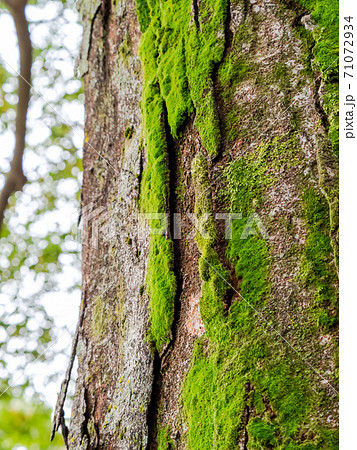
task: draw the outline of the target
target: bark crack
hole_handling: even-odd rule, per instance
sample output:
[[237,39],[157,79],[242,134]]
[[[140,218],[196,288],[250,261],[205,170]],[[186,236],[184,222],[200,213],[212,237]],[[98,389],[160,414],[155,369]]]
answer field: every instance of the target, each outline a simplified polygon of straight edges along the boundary
[[[223,103],[219,87],[218,75],[218,71],[223,60],[224,61],[231,47],[233,39],[233,34],[230,28],[231,20],[231,14],[230,9],[231,5],[229,0],[227,3],[226,17],[224,25],[224,48],[221,60],[215,64],[213,69],[211,78],[212,80],[212,89],[214,101],[216,106],[216,110],[218,119],[218,123],[220,134],[220,147],[222,147],[224,143],[225,135],[225,131],[223,126],[222,115]],[[215,158],[215,160],[220,159],[221,153],[220,150]]]
[[89,55],[91,48],[92,43],[92,39],[94,24],[96,18],[100,9],[100,3],[99,3],[95,11],[92,19],[90,23],[90,29],[89,36],[88,49],[87,53],[86,58],[89,59]]
[[84,448],[89,448],[90,442],[90,437],[88,429],[88,424],[90,417],[89,407],[88,396],[88,392],[86,388],[84,386],[84,397],[85,407],[84,416],[84,420],[81,427],[82,435],[81,444],[83,449]]
[[178,162],[177,153],[173,136],[172,136],[168,120],[168,114],[166,105],[164,102],[164,112],[163,116],[167,149],[167,159],[169,175],[169,186],[167,198],[167,205],[169,216],[169,236],[172,240],[174,257],[174,266],[173,270],[176,278],[176,291],[174,307],[174,316],[172,326],[172,338],[161,353],[154,356],[154,375],[153,388],[151,400],[148,410],[148,424],[149,432],[148,449],[157,449],[157,440],[156,435],[158,420],[158,408],[163,380],[164,370],[169,365],[169,358],[175,343],[177,335],[177,325],[179,321],[181,309],[180,299],[182,291],[182,278],[180,270],[181,266],[180,253],[178,242],[174,238],[174,229],[173,214],[176,210],[177,206],[177,180],[179,175],[178,170]]
[[196,28],[198,29],[200,28],[199,23],[199,8],[198,1],[196,0],[192,0],[192,9],[194,21]]
[[143,149],[142,145],[140,145],[139,164],[139,170],[137,182],[138,182],[138,199],[140,199],[141,195],[141,186],[143,171]]
[[315,106],[315,107],[320,117],[323,128],[324,128],[327,132],[330,126],[330,125],[328,117],[323,107],[320,96],[320,90],[322,82],[321,77],[322,76],[317,76],[314,82],[315,86],[314,98]]
[[250,401],[251,392],[255,390],[253,386],[250,382],[245,385],[245,392],[246,390],[245,398],[245,402],[246,404],[243,413],[243,447],[242,445],[243,450],[248,450],[248,446],[249,436],[247,429],[248,424],[251,417],[253,413],[253,409],[250,405]]
[[105,50],[103,53],[103,67],[105,74],[105,80],[111,80],[110,65],[110,41],[109,37],[110,29],[110,22],[111,16],[112,4],[111,0],[104,0],[103,5],[103,29],[104,33],[103,34],[103,38],[105,45]]

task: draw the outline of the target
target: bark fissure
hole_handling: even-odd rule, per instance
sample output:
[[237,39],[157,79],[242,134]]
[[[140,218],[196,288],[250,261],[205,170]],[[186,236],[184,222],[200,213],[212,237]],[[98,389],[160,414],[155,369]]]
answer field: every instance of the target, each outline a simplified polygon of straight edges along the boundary
[[139,171],[137,181],[138,179],[137,187],[138,185],[138,199],[140,199],[141,195],[141,185],[143,173],[143,149],[141,145],[139,151],[140,152],[139,159]]
[[315,91],[314,95],[315,105],[317,111],[320,117],[321,123],[324,129],[325,129],[327,133],[330,125],[327,113],[326,113],[321,101],[320,94],[320,90],[322,83],[321,75],[320,75],[315,78],[314,82],[315,86]]
[[[214,159],[211,165],[217,165],[226,160],[226,155],[221,151],[227,147],[226,129],[224,125],[225,103],[222,97],[220,83],[218,74],[221,64],[224,62],[232,48],[233,37],[233,33],[231,29],[231,9],[232,5],[230,0],[227,3],[226,17],[224,25],[224,42],[225,44],[223,54],[221,61],[215,64],[212,76],[214,98],[218,117],[221,140],[221,150]],[[226,251],[227,243],[225,237],[224,225],[219,221],[216,223],[217,227],[218,238],[215,247],[221,262],[224,268],[228,269],[230,276],[229,282],[230,286],[227,287],[227,291],[223,299],[225,313],[228,314],[230,308],[234,301],[234,297],[237,297],[237,291],[239,287],[239,282],[236,275],[234,265],[226,258]],[[220,206],[215,204],[215,198],[213,198],[214,207]],[[244,2],[244,7],[247,8],[246,2]],[[213,196],[215,192],[213,188]]]
[[[88,42],[88,48],[87,55],[86,55],[83,57],[88,60],[92,45],[92,40],[94,25],[97,18],[100,10],[101,10],[101,5],[100,2],[95,10],[93,17],[91,20],[89,25],[90,27]],[[84,75],[86,74],[81,74]]]
[[224,106],[224,102],[221,95],[219,84],[218,75],[219,69],[222,63],[225,59],[230,50],[233,38],[233,34],[230,29],[231,17],[231,4],[229,0],[227,2],[226,16],[224,24],[224,48],[221,60],[217,63],[214,66],[211,79],[212,79],[213,92],[213,96],[217,114],[218,120],[218,125],[220,133],[220,147],[216,157],[212,159],[216,162],[222,159],[222,148],[224,148],[225,138],[225,129],[223,125],[222,113]]
[[[297,26],[300,24],[301,24],[301,19],[305,16],[309,14],[308,11],[302,11],[295,16],[292,21],[292,26],[296,27]],[[297,6],[296,7],[297,11],[302,9]]]
[[[109,40],[110,34],[111,19],[112,5],[112,0],[103,0],[103,17],[102,21],[103,25],[103,37],[104,43],[103,62],[104,74],[107,80],[111,80],[111,76],[110,69],[111,71],[110,62],[110,38]],[[110,146],[110,141],[109,144]]]
[[249,404],[251,393],[254,389],[251,383],[247,383],[245,387],[246,394],[245,397],[245,405],[243,415],[243,450],[248,450],[249,434],[247,428],[249,421],[251,418],[253,412],[251,407]]
[[167,150],[169,173],[169,212],[170,218],[169,222],[170,230],[170,236],[172,240],[174,253],[174,272],[176,279],[176,292],[174,312],[174,318],[172,328],[172,334],[171,345],[174,345],[176,337],[176,326],[178,322],[180,314],[180,298],[182,291],[181,263],[180,252],[178,241],[175,237],[175,232],[174,215],[176,212],[178,204],[177,199],[177,195],[178,179],[179,175],[178,171],[179,167],[177,153],[177,149],[169,127],[166,105],[164,105],[165,127],[165,132],[167,144]]
[[177,337],[177,326],[180,316],[181,304],[180,299],[182,290],[181,262],[179,245],[175,235],[174,215],[178,206],[177,198],[178,166],[177,147],[173,138],[168,121],[167,109],[164,102],[164,112],[163,116],[165,133],[167,156],[168,172],[169,176],[167,201],[168,205],[169,225],[169,238],[172,239],[173,251],[173,269],[176,280],[176,291],[174,307],[172,327],[172,337],[161,353],[154,356],[154,372],[153,391],[148,414],[149,438],[148,449],[156,449],[158,444],[156,436],[159,421],[158,412],[165,367],[169,364],[169,359]]
[[[85,387],[84,392],[85,409],[84,414],[84,420],[82,424],[81,430],[82,434],[81,444],[87,446],[84,448],[89,448],[90,442],[90,436],[88,428],[88,424],[90,420],[92,412],[93,411],[89,409],[89,399],[88,401],[89,396],[88,391]],[[94,407],[93,410],[94,412]]]
[[161,359],[156,351],[153,356],[153,384],[150,401],[148,407],[147,412],[148,434],[148,439],[147,450],[151,450],[157,443],[156,435],[157,427],[158,398],[160,394],[161,376],[160,372],[161,364]]
[[198,0],[192,0],[192,5],[194,21],[196,28],[198,29],[200,28],[199,23],[199,11]]

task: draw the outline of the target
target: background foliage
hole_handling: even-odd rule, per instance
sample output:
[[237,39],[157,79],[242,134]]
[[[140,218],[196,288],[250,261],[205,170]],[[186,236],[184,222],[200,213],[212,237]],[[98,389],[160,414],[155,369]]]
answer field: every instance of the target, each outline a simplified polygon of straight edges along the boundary
[[[0,397],[0,448],[17,448],[20,444],[28,448],[58,448],[60,440],[51,447],[48,441],[51,409],[46,406],[45,401],[53,403],[67,359],[63,349],[68,350],[75,323],[68,323],[68,318],[76,319],[79,299],[80,269],[79,243],[73,238],[77,221],[80,193],[83,102],[82,83],[74,77],[74,65],[81,33],[76,11],[72,2],[40,0],[29,2],[26,12],[29,23],[33,48],[32,82],[33,88],[28,114],[26,146],[24,156],[24,171],[28,181],[22,192],[14,195],[6,212],[0,240],[0,362],[1,392],[7,391]],[[18,52],[14,30],[8,40],[4,35],[0,61],[0,143],[2,150],[0,161],[0,190],[9,170],[13,151],[17,96],[17,66],[10,64],[6,55]],[[11,16],[4,4],[0,4],[0,23],[4,33],[12,21]]]

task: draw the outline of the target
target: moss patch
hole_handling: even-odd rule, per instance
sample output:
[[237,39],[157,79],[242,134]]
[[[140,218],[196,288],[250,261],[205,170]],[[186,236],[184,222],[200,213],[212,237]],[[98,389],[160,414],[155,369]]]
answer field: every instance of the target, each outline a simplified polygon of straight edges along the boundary
[[339,5],[337,0],[298,0],[299,3],[311,12],[312,18],[318,26],[314,34],[315,41],[316,43],[313,49],[313,54],[314,58],[313,63],[316,68],[322,73],[322,78],[327,81],[330,80],[335,80],[336,76],[338,76],[338,63],[333,64],[338,55],[338,17]]
[[239,330],[232,334],[228,340],[215,344],[206,352],[203,342],[198,342],[195,347],[193,365],[185,381],[183,396],[189,428],[188,435],[188,445],[190,449],[212,449],[219,443],[219,448],[226,449],[236,448],[245,426],[245,411],[248,406],[252,416],[247,427],[249,448],[306,448],[317,449],[329,441],[336,444],[326,448],[337,448],[336,437],[333,432],[326,430],[328,441],[316,424],[310,422],[310,416],[322,403],[321,396],[314,393],[309,384],[309,372],[300,360],[293,360],[294,356],[282,347],[266,328],[256,326],[251,318],[251,310],[245,308],[239,312],[244,319]]
[[329,234],[329,209],[327,200],[322,194],[311,189],[305,191],[303,198],[304,206],[304,216],[308,232],[306,242],[304,248],[300,276],[307,286],[312,286],[315,291],[315,303],[313,306],[313,311],[319,326],[323,326],[327,330],[336,325],[338,319],[337,314],[337,297],[336,290],[337,278],[335,270],[332,264],[333,258],[333,251]]
[[[311,382],[313,373],[265,322],[255,315],[254,309],[261,310],[270,298],[270,247],[259,233],[241,239],[245,221],[234,221],[233,236],[227,247],[227,257],[234,266],[242,297],[235,301],[227,315],[224,310],[223,301],[227,293],[229,274],[222,264],[216,251],[217,231],[212,215],[212,197],[206,154],[198,153],[192,167],[198,233],[196,238],[201,254],[199,269],[202,282],[201,315],[207,333],[196,343],[191,367],[184,384],[182,397],[188,428],[187,437],[189,449],[235,448],[245,429],[248,435],[249,448],[271,448],[298,449],[338,448],[336,432],[319,425],[315,410],[324,407],[324,392],[315,392]],[[253,26],[247,21],[234,36],[232,46],[234,50],[219,68],[225,49],[225,25],[228,5],[226,0],[208,0],[200,3],[199,14],[191,14],[191,1],[137,0],[137,9],[142,33],[140,54],[145,80],[142,100],[143,126],[148,162],[143,174],[141,190],[143,212],[168,213],[169,168],[166,133],[168,129],[174,138],[178,137],[187,117],[195,111],[195,122],[209,159],[218,154],[221,138],[215,102],[214,79],[217,71],[224,99],[232,99],[237,84],[254,78],[257,84],[269,84],[269,77],[275,81],[284,93],[283,103],[288,107],[291,73],[287,65],[279,62],[269,75],[255,74],[256,67],[241,50],[242,41],[253,46],[255,38]],[[255,151],[229,166],[227,173],[227,197],[231,212],[242,212],[246,218],[266,201],[263,193],[279,179],[281,173],[296,164],[298,150],[296,134],[290,134],[262,145]],[[331,297],[333,280],[328,272],[330,249],[325,231],[326,207],[316,195],[306,190],[304,197],[304,216],[308,231],[300,277],[316,290],[317,326],[332,327],[333,310],[326,318],[322,312]],[[151,236],[147,282],[150,299],[151,325],[149,334],[158,351],[170,340],[176,289],[176,282],[173,270],[173,243],[164,236]],[[337,2],[300,0],[320,26],[312,37],[301,25],[298,31],[305,42],[307,60],[315,59],[310,71],[320,70],[327,85],[328,93],[323,97],[330,123],[329,134],[335,147],[337,136],[336,105],[337,93],[333,86],[336,69],[329,67],[336,49],[336,20],[331,26],[332,14]],[[265,113],[263,105],[258,105],[253,118],[247,117],[247,110],[232,107],[224,124],[228,141],[243,137],[240,122],[248,122],[252,131]],[[158,431],[159,448],[169,448],[172,444],[167,427]],[[299,130],[299,117],[292,117],[291,129]],[[334,41],[333,45],[328,44],[330,37]]]
[[116,322],[121,339],[121,343],[124,341],[125,333],[126,313],[125,315],[125,290],[124,279],[122,279],[117,288],[117,292],[114,301],[109,303],[104,297],[100,296],[96,298],[93,306],[92,321],[91,325],[93,335],[97,340],[103,339],[108,336],[108,330],[112,329],[114,322]]
[[126,139],[131,139],[133,135],[134,129],[134,127],[132,126],[128,126],[125,130],[124,135]]
[[171,337],[171,330],[173,318],[176,287],[176,279],[173,270],[173,251],[172,242],[163,236],[152,235],[150,241],[150,249],[149,253],[150,257],[147,272],[147,281],[148,291],[150,298],[149,304],[150,310],[151,325],[149,331],[149,337],[155,343],[157,351],[161,350],[164,344],[168,343]]
[[218,120],[213,95],[213,84],[212,77],[216,66],[222,59],[225,45],[225,22],[228,4],[226,0],[208,0],[201,3],[199,14],[196,22],[191,13],[191,1],[186,0],[161,2],[154,1],[137,0],[137,8],[140,25],[143,32],[140,48],[140,57],[143,64],[145,79],[145,88],[156,83],[159,87],[161,97],[166,103],[170,128],[174,137],[178,136],[179,130],[186,118],[196,109],[196,119],[195,124],[201,135],[203,144],[211,155],[215,155],[218,151],[220,136]]
[[[143,94],[142,106],[143,110],[143,122],[145,133],[145,142],[147,147],[148,157],[147,165],[144,171],[141,187],[141,208],[144,213],[165,214],[167,210],[167,202],[169,179],[168,159],[165,129],[164,103],[160,95],[159,85],[146,84]],[[150,317],[151,323],[149,335],[158,351],[170,340],[173,315],[174,302],[176,291],[176,282],[173,270],[173,253],[172,242],[163,235],[152,235],[150,239],[149,257],[147,279],[148,290],[150,297]],[[155,220],[150,227],[155,228],[157,224]]]
[[[200,133],[203,144],[210,155],[215,156],[218,152],[220,137],[219,125],[214,101],[212,76],[216,65],[222,59],[225,41],[224,28],[228,0],[208,0],[201,4],[200,13],[196,22],[191,13],[191,1],[187,0],[160,2],[156,0],[136,0],[137,11],[142,33],[139,54],[142,64],[144,76],[144,84],[141,107],[145,143],[147,150],[147,165],[144,171],[141,187],[141,210],[150,213],[167,213],[169,177],[166,130],[169,128],[171,135],[176,139],[186,118],[196,110],[195,124]],[[150,297],[151,325],[149,334],[158,350],[170,340],[176,287],[176,282],[173,270],[173,253],[171,241],[163,236],[151,236],[147,282]]]
[[171,438],[170,435],[170,429],[169,427],[165,427],[163,428],[159,428],[157,436],[158,444],[157,449],[160,450],[167,450],[174,449],[173,443]]
[[197,221],[197,229],[196,240],[201,253],[201,257],[199,261],[199,270],[202,281],[202,296],[200,302],[200,313],[208,334],[215,333],[221,333],[224,328],[222,328],[224,317],[223,299],[226,294],[228,286],[224,280],[228,278],[228,273],[221,264],[217,253],[214,248],[217,238],[216,224],[213,217],[212,196],[211,186],[208,177],[208,171],[207,162],[203,154],[199,153],[195,158],[192,165],[192,177],[195,190],[195,213]]
[[317,71],[325,84],[325,93],[323,93],[323,105],[329,120],[328,134],[332,144],[332,148],[335,153],[338,153],[339,140],[338,135],[339,122],[338,117],[338,79],[339,75],[338,54],[338,38],[339,34],[338,29],[339,5],[337,0],[297,0],[301,5],[309,11],[314,22],[317,26],[312,33],[306,31],[302,25],[297,29],[306,45],[307,64],[310,65],[313,72]]
[[[201,310],[207,332],[195,345],[192,365],[184,383],[182,398],[188,425],[187,439],[190,450],[215,448],[230,449],[237,448],[237,443],[247,438],[249,449],[281,448],[338,449],[338,438],[336,430],[322,427],[315,415],[316,408],[323,410],[326,399],[323,391],[317,392],[310,381],[316,375],[304,362],[256,312],[261,310],[271,298],[270,289],[270,246],[259,232],[242,239],[242,233],[246,224],[245,220],[235,220],[233,224],[233,235],[227,246],[227,257],[234,264],[237,277],[242,280],[239,287],[241,296],[231,307],[227,317],[222,312],[222,300],[226,283],[220,286],[219,273],[229,280],[216,255],[201,264],[202,290]],[[296,134],[278,138],[257,148],[254,152],[232,163],[226,172],[227,184],[227,196],[231,212],[241,212],[247,218],[257,205],[262,204],[265,190],[278,181],[282,172],[296,166],[299,152]],[[327,274],[323,254],[329,246],[329,234],[320,236],[322,224],[328,224],[328,211],[316,205],[317,198],[304,197],[306,222],[311,227],[311,244],[316,241],[318,233],[322,244],[314,247],[306,243],[306,256],[312,271],[308,283],[316,286],[316,290],[327,296],[333,280]],[[198,156],[194,166],[196,201],[197,214],[212,210],[209,201],[210,191],[205,191],[209,185],[203,158]],[[199,236],[197,241],[202,252],[213,252],[214,241],[205,241]],[[316,284],[322,275],[324,289]],[[320,257],[309,254],[316,249]],[[215,271],[213,261],[217,258]]]
[[106,334],[108,329],[112,323],[113,320],[109,305],[107,305],[105,299],[98,297],[95,302],[93,307],[92,322],[92,331],[94,336],[98,339],[102,339]]

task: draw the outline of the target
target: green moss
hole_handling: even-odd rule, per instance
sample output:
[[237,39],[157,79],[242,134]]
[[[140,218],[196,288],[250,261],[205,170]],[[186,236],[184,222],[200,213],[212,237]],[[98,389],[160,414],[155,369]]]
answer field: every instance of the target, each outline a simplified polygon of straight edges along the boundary
[[248,154],[243,158],[238,159],[225,167],[225,175],[227,182],[227,198],[230,203],[232,212],[238,211],[244,214],[246,220],[253,211],[252,206],[254,201],[255,207],[259,207],[262,201],[262,196],[263,190],[268,188],[278,181],[282,174],[298,163],[297,157],[300,150],[297,143],[297,134],[278,137],[271,141],[256,148],[253,152]]
[[[284,346],[280,337],[256,312],[261,310],[270,299],[270,245],[259,232],[244,239],[241,238],[246,221],[235,220],[233,224],[233,235],[227,246],[227,257],[234,265],[237,278],[241,280],[239,287],[240,295],[230,308],[227,316],[216,305],[221,305],[225,287],[221,291],[213,274],[211,260],[201,259],[200,271],[203,282],[201,312],[205,325],[206,333],[195,345],[191,369],[185,379],[182,396],[188,429],[187,435],[188,447],[192,450],[217,448],[228,449],[236,448],[245,426],[248,434],[248,449],[285,448],[337,448],[335,431],[323,428],[309,420],[316,410],[323,407],[325,400],[322,393],[313,389],[311,382],[314,373],[289,346]],[[299,151],[296,134],[275,139],[270,143],[262,145],[252,153],[232,163],[226,172],[226,190],[231,212],[241,212],[245,218],[262,202],[265,190],[280,178],[280,173],[297,165]],[[209,185],[205,165],[199,155],[193,170],[195,187],[197,212],[210,210],[210,191],[205,190]],[[319,214],[317,205],[310,202],[312,217],[306,210],[306,219],[315,223]],[[201,251],[213,251],[214,240],[206,242],[199,236],[198,241]],[[251,410],[250,419],[246,426],[245,421],[247,407]],[[327,275],[316,260],[321,277]],[[217,263],[216,276],[220,269],[218,258],[216,253]],[[321,217],[319,227],[323,221],[326,225],[326,216]],[[229,279],[226,273],[223,278]]]
[[338,0],[298,0],[301,5],[311,12],[311,16],[316,25],[316,29],[311,33],[305,30],[302,24],[298,30],[303,42],[305,42],[308,65],[311,64],[311,72],[319,71],[322,80],[326,83],[325,88],[326,93],[323,96],[324,108],[328,116],[329,122],[328,134],[332,144],[333,151],[338,154],[338,75],[339,70],[338,59],[338,38],[339,34],[338,27],[339,7]]
[[212,197],[211,185],[208,178],[208,170],[207,161],[203,153],[199,153],[194,159],[192,165],[192,178],[194,186],[196,202],[195,203],[195,213],[197,220],[197,224],[198,232],[196,237],[199,247],[203,254],[205,254],[207,250],[213,246],[217,238],[215,222],[213,216]]
[[328,119],[327,127],[328,137],[331,143],[320,142],[317,157],[319,168],[320,186],[327,196],[330,212],[330,229],[331,241],[335,257],[336,266],[338,263],[338,191],[337,180],[334,187],[325,182],[326,172],[326,166],[331,168],[331,160],[333,155],[338,155],[339,141],[339,98],[338,79],[339,75],[338,54],[338,7],[338,0],[299,0],[299,2],[306,10],[311,12],[312,20],[316,26],[312,32],[307,31],[301,23],[297,28],[297,32],[305,49],[305,64],[310,72],[310,76],[316,78],[316,73],[319,73],[318,80],[320,79],[324,82],[321,102]]
[[141,32],[144,33],[147,29],[149,27],[151,18],[150,17],[150,9],[147,0],[139,0],[141,1],[136,1],[136,10],[140,24]]
[[100,296],[94,302],[92,317],[92,331],[94,336],[98,339],[102,339],[106,334],[108,329],[112,322],[112,316],[110,310],[110,306],[105,302],[107,301]]
[[[295,443],[297,449],[303,443],[312,445],[318,442],[326,442],[320,431],[309,421],[309,417],[321,403],[321,396],[311,389],[309,381],[310,374],[301,360],[291,362],[292,356],[270,332],[268,328],[257,325],[250,309],[241,303],[239,307],[242,319],[239,328],[230,327],[231,337],[227,340],[212,344],[206,352],[204,342],[196,342],[192,367],[185,380],[183,394],[186,417],[188,424],[188,449],[213,449],[219,441],[219,449],[235,449],[244,427],[244,412],[247,407],[251,408],[254,414],[247,428],[251,448],[287,448]],[[259,396],[263,394],[265,399],[263,408]],[[311,438],[306,441],[303,435],[309,433]],[[333,433],[324,430],[329,436]],[[269,404],[268,411],[265,404]]]
[[235,108],[229,111],[225,125],[226,135],[228,142],[233,142],[240,138],[244,137],[244,133],[240,126],[244,121],[248,114],[248,110],[243,107],[238,107],[240,108]]
[[274,448],[277,443],[277,440],[275,436],[275,427],[263,420],[258,418],[253,418],[248,425],[248,434],[250,439],[250,443],[249,447],[253,449],[255,448],[258,449]]
[[145,287],[143,284],[141,287],[140,285],[139,291],[139,295],[142,296],[144,292]]
[[144,0],[137,0],[137,10],[141,27],[144,32],[140,46],[140,57],[143,64],[146,87],[157,82],[162,98],[167,106],[168,120],[173,137],[177,137],[180,128],[185,120],[193,111],[193,106],[196,111],[196,117],[195,124],[200,133],[203,144],[211,155],[217,155],[220,143],[220,135],[218,119],[213,94],[213,83],[212,78],[216,65],[220,62],[223,56],[225,41],[224,27],[227,9],[227,0],[208,0],[200,5],[199,28],[195,25],[191,12],[191,1],[187,0],[160,2],[154,0],[148,3]]
[[[184,35],[189,23],[189,9],[190,5],[188,1],[174,2],[167,2],[161,4],[154,0],[150,5],[150,24],[143,35],[141,40],[139,53],[143,66],[146,87],[156,83],[162,99],[166,104],[170,128],[173,135],[177,136],[178,130],[187,116],[192,112],[192,106],[186,73],[186,65],[184,49]],[[137,1],[138,6],[143,2]]]
[[233,37],[232,49],[221,65],[218,73],[220,82],[223,88],[223,95],[227,100],[231,100],[235,87],[241,82],[249,78],[250,82],[257,68],[256,64],[251,59],[248,52],[242,52],[242,44],[251,48],[257,42],[257,34],[250,20],[248,19],[241,25]]
[[174,448],[172,440],[170,436],[170,429],[169,427],[165,427],[163,428],[159,428],[157,435],[158,446],[157,447],[158,450],[169,450]]
[[149,337],[155,344],[157,350],[160,351],[163,345],[169,342],[171,335],[171,330],[173,318],[176,287],[176,279],[173,270],[173,249],[172,242],[163,236],[153,235],[150,240],[149,260],[147,272],[147,281],[148,291],[150,298],[149,304],[150,310],[151,325],[149,331]]
[[208,171],[207,162],[203,154],[199,153],[195,158],[192,164],[192,176],[195,192],[195,214],[197,221],[197,226],[196,240],[201,253],[201,257],[199,263],[199,271],[203,281],[202,286],[202,297],[200,301],[200,308],[201,316],[207,330],[218,333],[222,333],[222,325],[224,318],[223,300],[227,292],[228,287],[225,280],[228,276],[228,272],[224,268],[220,262],[217,252],[214,248],[217,238],[216,226],[213,214],[211,186],[208,177]]
[[220,133],[219,122],[214,99],[213,82],[212,77],[216,67],[221,61],[224,53],[225,45],[225,24],[228,4],[227,0],[209,0],[200,3],[199,20],[198,27],[192,24],[190,28],[187,40],[186,50],[189,84],[191,88],[191,97],[196,110],[195,124],[200,134],[204,146],[209,154],[214,156],[218,153],[220,145]]
[[[216,156],[220,143],[220,133],[217,113],[213,96],[213,83],[212,79],[215,68],[223,56],[225,40],[224,29],[227,7],[227,0],[208,0],[201,4],[198,29],[191,14],[191,1],[187,0],[160,2],[156,0],[136,0],[137,11],[142,33],[139,52],[144,74],[144,85],[141,106],[145,145],[147,149],[147,164],[143,173],[141,188],[141,208],[144,213],[167,213],[167,205],[169,178],[167,147],[167,130],[175,139],[187,117],[196,111],[195,124],[200,133],[203,144],[210,155]],[[151,236],[147,281],[150,298],[151,324],[149,334],[158,350],[170,340],[176,285],[173,269],[173,254],[171,241],[163,236]]]
[[314,190],[310,189],[305,191],[303,198],[304,208],[304,216],[307,228],[307,233],[306,242],[304,247],[300,275],[307,286],[312,286],[315,291],[315,303],[313,308],[318,324],[326,329],[333,327],[337,322],[337,298],[335,286],[337,282],[337,277],[333,265],[333,252],[329,232],[329,207],[326,199],[322,194]]
[[[144,213],[166,213],[167,209],[166,199],[168,194],[169,174],[167,159],[167,148],[165,130],[164,104],[157,84],[149,85],[144,87],[142,104],[143,112],[143,122],[145,133],[145,141],[148,153],[148,162],[143,174],[141,189],[141,208]],[[149,336],[153,341],[157,350],[161,349],[164,344],[169,342],[171,335],[171,331],[174,309],[174,303],[176,291],[176,282],[173,270],[173,249],[171,240],[162,235],[151,235],[150,240],[148,269],[146,281],[150,298],[150,324]],[[151,227],[155,228],[156,223],[151,223]]]
[[329,124],[328,135],[332,145],[332,149],[335,154],[338,154],[339,148],[339,88],[338,83],[328,83],[326,86],[326,93],[323,95],[324,107],[329,119]]
[[[299,3],[311,12],[312,18],[318,26],[317,30],[315,32],[314,38],[316,43],[313,49],[314,63],[315,67],[321,72],[324,80],[328,80],[335,79],[338,73],[338,62],[333,63],[338,56],[338,16],[339,6],[337,0],[298,0]],[[330,66],[334,63],[334,66]]]
[[124,135],[126,139],[131,139],[133,135],[134,129],[134,127],[132,126],[128,126],[125,130]]
[[[235,448],[244,426],[244,412],[247,406],[256,412],[247,425],[249,448],[337,448],[335,433],[309,421],[323,401],[323,395],[316,393],[312,386],[310,370],[289,347],[284,347],[274,331],[263,322],[257,320],[253,310],[263,308],[270,298],[270,248],[259,233],[241,239],[245,221],[233,223],[233,237],[227,247],[227,257],[234,266],[237,276],[241,281],[239,288],[244,300],[238,297],[227,313],[222,305],[227,295],[228,272],[223,266],[216,250],[217,238],[216,224],[211,215],[213,211],[207,161],[201,152],[193,161],[192,174],[196,200],[195,212],[198,219],[196,240],[201,253],[199,268],[202,283],[201,314],[207,334],[195,344],[192,366],[185,380],[182,397],[188,426],[187,438],[189,449]],[[195,125],[210,159],[219,152],[221,136],[214,96],[214,80],[218,71],[219,84],[224,88],[223,98],[230,99],[238,83],[247,79],[262,83],[263,75],[255,75],[256,66],[241,50],[242,40],[253,46],[257,35],[247,19],[233,40],[234,54],[229,54],[221,66],[225,43],[226,0],[208,0],[200,3],[200,15],[192,18],[191,1],[136,0],[141,32],[140,55],[145,79],[141,106],[147,159],[141,186],[141,207],[144,212],[167,213],[169,174],[166,132],[177,138],[186,119],[195,111]],[[227,195],[231,211],[243,212],[245,218],[264,202],[264,192],[279,179],[280,173],[296,164],[298,150],[296,135],[289,135],[260,146],[256,151],[232,164],[227,171]],[[151,324],[149,335],[159,351],[171,338],[176,282],[173,270],[173,243],[164,236],[153,235],[150,240],[147,286],[150,299]],[[316,204],[309,210],[310,199],[306,197],[305,219],[309,227],[306,249],[303,276],[316,288],[318,311],[326,304],[327,286],[332,280],[325,278],[328,246],[323,229],[310,223],[309,217],[317,213]],[[315,57],[313,70],[326,70],[322,79],[333,85],[335,72],[327,67],[335,46],[328,47],[317,39],[313,50]],[[302,0],[303,5],[313,10],[313,15],[320,25],[321,36],[329,36],[328,26],[331,9],[326,1]],[[330,86],[324,99],[330,122],[329,137],[333,140],[337,137],[336,105],[337,93]],[[238,122],[246,120],[246,111],[232,108],[229,113],[230,123],[224,125],[230,140],[242,137]],[[287,66],[282,63],[277,65],[271,75],[285,93],[284,102],[289,103],[290,76]],[[158,432],[159,448],[170,448],[172,443],[166,427]],[[309,33],[301,31],[306,43],[306,55],[310,61],[312,39]],[[252,130],[264,113],[264,104],[248,124]],[[299,118],[295,116],[293,126],[298,130]],[[328,6],[328,14],[321,9]]]
[[[233,229],[232,238],[229,243],[227,249],[227,254],[230,260],[234,263],[237,277],[242,280],[240,288],[241,295],[248,300],[251,305],[255,308],[263,306],[265,301],[269,298],[270,288],[268,281],[267,283],[270,268],[269,259],[270,256],[267,241],[263,239],[258,230],[256,235],[249,236],[246,240],[241,238],[245,226],[246,220],[233,222]],[[235,320],[236,313],[232,313],[232,320]],[[236,320],[241,320],[238,316]]]

